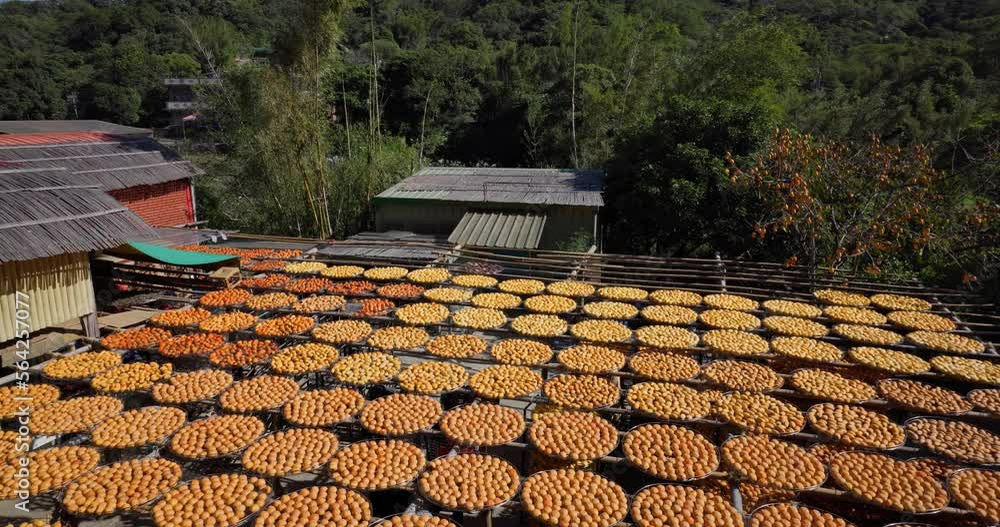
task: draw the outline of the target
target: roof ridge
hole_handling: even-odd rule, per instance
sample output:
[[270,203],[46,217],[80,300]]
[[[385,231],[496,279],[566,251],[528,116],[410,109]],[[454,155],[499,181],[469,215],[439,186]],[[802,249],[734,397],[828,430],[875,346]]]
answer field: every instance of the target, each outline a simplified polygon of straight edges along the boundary
[[4,134],[0,135],[0,146],[21,146],[85,142],[107,142],[118,141],[126,137],[96,130],[94,131],[72,132],[47,132]]
[[426,166],[417,171],[414,175],[418,175],[422,172],[430,172],[449,171],[453,174],[439,174],[442,175],[459,175],[456,173],[460,171],[499,172],[507,172],[516,173],[513,175],[529,175],[533,172],[539,175],[556,172],[560,172],[569,174],[590,173],[599,173],[604,171],[599,168],[568,168],[546,167],[473,167],[431,166]]

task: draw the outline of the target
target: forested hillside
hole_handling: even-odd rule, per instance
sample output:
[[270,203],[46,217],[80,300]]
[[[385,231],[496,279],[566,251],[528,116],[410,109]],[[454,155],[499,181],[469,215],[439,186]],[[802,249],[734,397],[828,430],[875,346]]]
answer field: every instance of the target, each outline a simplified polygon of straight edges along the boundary
[[[210,0],[3,2],[0,11],[0,118],[95,118],[146,126],[164,126],[164,76],[220,75],[223,87],[204,95],[202,143],[223,146],[195,153],[212,174],[200,182],[205,213],[214,224],[264,232],[341,236],[370,227],[369,198],[423,163],[606,168],[607,250],[675,255],[723,255],[811,262],[834,269],[844,265],[874,273],[918,273],[947,282],[996,275],[998,150],[1000,143],[1000,0],[787,0],[767,1],[651,0],[614,1],[498,0],[484,1]],[[236,65],[253,48],[269,48],[271,66]],[[917,207],[894,207],[918,198]],[[805,171],[781,175],[792,166]]]

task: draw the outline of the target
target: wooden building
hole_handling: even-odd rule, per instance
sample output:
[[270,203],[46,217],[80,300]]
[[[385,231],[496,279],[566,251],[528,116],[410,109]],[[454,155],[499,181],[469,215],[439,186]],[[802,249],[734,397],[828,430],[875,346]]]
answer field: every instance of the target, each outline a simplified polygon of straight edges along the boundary
[[78,318],[88,333],[96,334],[95,295],[88,256],[91,252],[117,246],[131,240],[155,237],[155,232],[138,216],[95,185],[68,183],[62,170],[26,169],[0,168],[0,342],[10,341],[16,334],[16,296],[19,291],[29,304],[31,333]]
[[[201,171],[140,129],[104,123],[106,131],[48,131],[55,127],[49,121],[0,121],[0,170],[47,170],[58,176],[63,184],[94,186],[108,193],[149,224],[155,226],[178,226],[196,223],[196,208],[192,178]],[[2,130],[29,130],[33,129],[46,131],[2,134]],[[84,126],[102,127],[96,123]]]
[[595,170],[427,167],[375,197],[376,231],[408,231],[420,234],[448,236],[448,241],[455,244],[513,249],[557,249],[582,239],[600,247],[600,210],[603,205],[602,190],[603,172]]

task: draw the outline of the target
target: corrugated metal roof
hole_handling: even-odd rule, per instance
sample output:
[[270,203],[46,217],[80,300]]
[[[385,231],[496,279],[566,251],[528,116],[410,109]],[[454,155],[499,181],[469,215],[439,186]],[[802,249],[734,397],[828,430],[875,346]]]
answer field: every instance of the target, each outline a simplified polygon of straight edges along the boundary
[[316,252],[320,255],[363,259],[396,261],[400,260],[431,261],[436,259],[445,251],[433,248],[419,247],[411,247],[386,245],[386,242],[373,242],[367,245],[352,244],[348,245],[329,245]]
[[9,120],[0,122],[0,134],[52,133],[57,132],[87,132],[91,131],[104,132],[120,135],[151,135],[152,129],[134,127],[98,120]]
[[555,205],[598,207],[603,205],[602,190],[603,172],[598,170],[498,168],[473,168],[427,167],[378,195],[375,199],[400,199]]
[[407,231],[389,231],[380,233],[372,232],[364,232],[353,235],[344,241],[334,242],[318,247],[318,255],[348,258],[358,258],[396,262],[411,261],[418,263],[435,260],[450,249],[452,245],[442,238],[434,235],[418,234]]
[[103,132],[69,132],[57,133],[0,135],[0,171],[10,171],[27,172],[41,170],[61,171],[62,183],[72,185],[95,185],[106,191],[145,185],[149,185],[190,178],[199,173],[198,169],[171,150],[150,138],[133,136],[127,137],[111,135]]
[[116,136],[105,132],[95,131],[84,131],[82,132],[55,132],[51,133],[41,132],[36,133],[0,134],[0,146],[31,146],[46,145],[64,143],[90,143],[116,140]]
[[433,234],[415,233],[411,231],[395,230],[388,230],[390,231],[378,232],[365,231],[349,236],[347,240],[353,242],[384,241],[390,241],[414,243],[441,244],[446,242],[445,237]]
[[526,213],[492,212],[474,212],[470,211],[465,214],[447,240],[452,243],[473,246],[524,249],[532,249],[537,248],[540,242],[546,219],[545,215]]

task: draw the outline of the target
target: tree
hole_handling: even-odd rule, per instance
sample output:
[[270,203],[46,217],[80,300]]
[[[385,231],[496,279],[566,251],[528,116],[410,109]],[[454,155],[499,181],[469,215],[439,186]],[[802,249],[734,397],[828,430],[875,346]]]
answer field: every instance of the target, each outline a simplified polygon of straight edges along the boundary
[[699,43],[693,52],[685,57],[680,68],[683,73],[679,80],[679,91],[693,97],[709,96],[736,102],[762,104],[776,116],[783,116],[787,109],[790,93],[795,92],[807,74],[808,56],[799,43],[806,38],[809,28],[793,18],[768,19],[759,14],[740,13],[719,24],[711,36]]
[[582,21],[580,40],[581,48],[577,74],[579,78],[579,114],[580,160],[583,167],[600,166],[614,155],[615,136],[630,128],[646,124],[653,118],[665,99],[664,85],[673,82],[672,68],[682,47],[682,39],[677,26],[661,20],[657,10],[631,12],[620,6],[602,6]]
[[[331,149],[323,76],[331,66],[335,51],[334,45],[339,34],[337,23],[350,6],[349,2],[338,0],[301,0],[295,4],[295,32],[287,32],[280,44],[282,63],[268,67],[235,69],[224,75],[223,82],[215,92],[206,94],[211,102],[206,113],[223,124],[234,165],[244,168],[242,175],[246,185],[253,185],[255,181],[264,192],[258,197],[264,206],[273,200],[276,207],[260,206],[261,210],[274,211],[278,217],[264,227],[268,232],[277,227],[326,238],[332,233],[327,190],[328,155]],[[197,29],[192,27],[192,35],[207,62],[212,58]],[[308,220],[302,216],[303,205],[310,216]],[[277,196],[288,196],[279,201]]]
[[[339,22],[350,4],[335,0],[302,0],[296,25],[301,31],[287,34],[288,40],[280,44],[279,63],[268,66],[247,66],[226,69],[220,87],[206,91],[205,117],[221,123],[228,163],[214,165],[223,171],[215,177],[228,184],[218,186],[204,185],[216,207],[214,214],[226,224],[257,232],[282,233],[323,237],[344,236],[371,227],[371,197],[415,170],[417,152],[402,139],[380,134],[377,117],[343,128],[332,120],[331,108],[344,108],[344,118],[349,118],[350,108],[345,108],[339,82],[349,72],[340,62],[334,46]],[[369,109],[376,109],[379,104],[372,91]]]
[[241,47],[245,47],[244,39],[236,30],[234,26],[226,20],[214,17],[200,17],[191,24],[193,31],[198,34],[201,60],[206,71],[210,70],[209,65],[219,69],[230,65],[239,52]]
[[890,259],[914,261],[928,251],[938,251],[951,257],[955,248],[967,240],[979,247],[995,245],[997,207],[978,200],[968,204],[955,203],[949,193],[949,175],[933,167],[929,150],[925,145],[902,147],[884,143],[873,134],[865,144],[855,144],[819,139],[785,129],[776,129],[767,148],[744,165],[728,152],[726,171],[732,181],[755,193],[763,206],[753,227],[752,238],[762,241],[773,235],[788,245],[792,263],[805,256],[811,266],[824,268],[831,273],[844,269],[878,275]]
[[[886,256],[881,268],[957,283],[964,267],[987,283],[1000,267],[1000,250],[988,248],[998,229],[988,221],[998,201],[996,147],[1000,125],[999,0],[784,0],[777,2],[698,0],[506,0],[474,1],[236,0],[144,2],[64,0],[0,4],[0,119],[97,118],[154,127],[166,124],[164,76],[223,75],[225,97],[208,96],[202,122],[223,125],[198,132],[193,147],[204,153],[224,144],[226,155],[201,159],[212,172],[195,183],[204,187],[202,212],[232,228],[281,234],[346,235],[372,226],[371,197],[421,164],[608,168],[607,224],[615,251],[744,256],[768,259],[809,258],[792,232],[768,232],[762,244],[745,237],[763,208],[754,189],[729,183],[721,173],[726,148],[742,168],[774,125],[865,148],[871,133],[903,151],[922,143],[933,168],[944,172],[941,212],[926,248]],[[229,59],[250,48],[267,48],[271,67],[243,66]]]
[[741,236],[753,208],[739,188],[733,188],[723,174],[722,156],[728,151],[738,155],[748,155],[762,145],[768,126],[766,112],[761,108],[747,108],[723,101],[672,97],[652,123],[621,137],[615,150],[617,155],[608,165],[605,187],[606,215],[609,219],[607,250],[673,256],[709,256],[717,250],[732,256],[740,255],[748,245]]
[[74,90],[77,86],[86,82],[89,72],[87,68],[77,69],[78,59],[72,52],[59,44],[59,39],[64,29],[57,21],[50,17],[41,16],[36,6],[0,4],[0,68],[0,119],[31,119],[62,118],[66,116],[65,94]]

